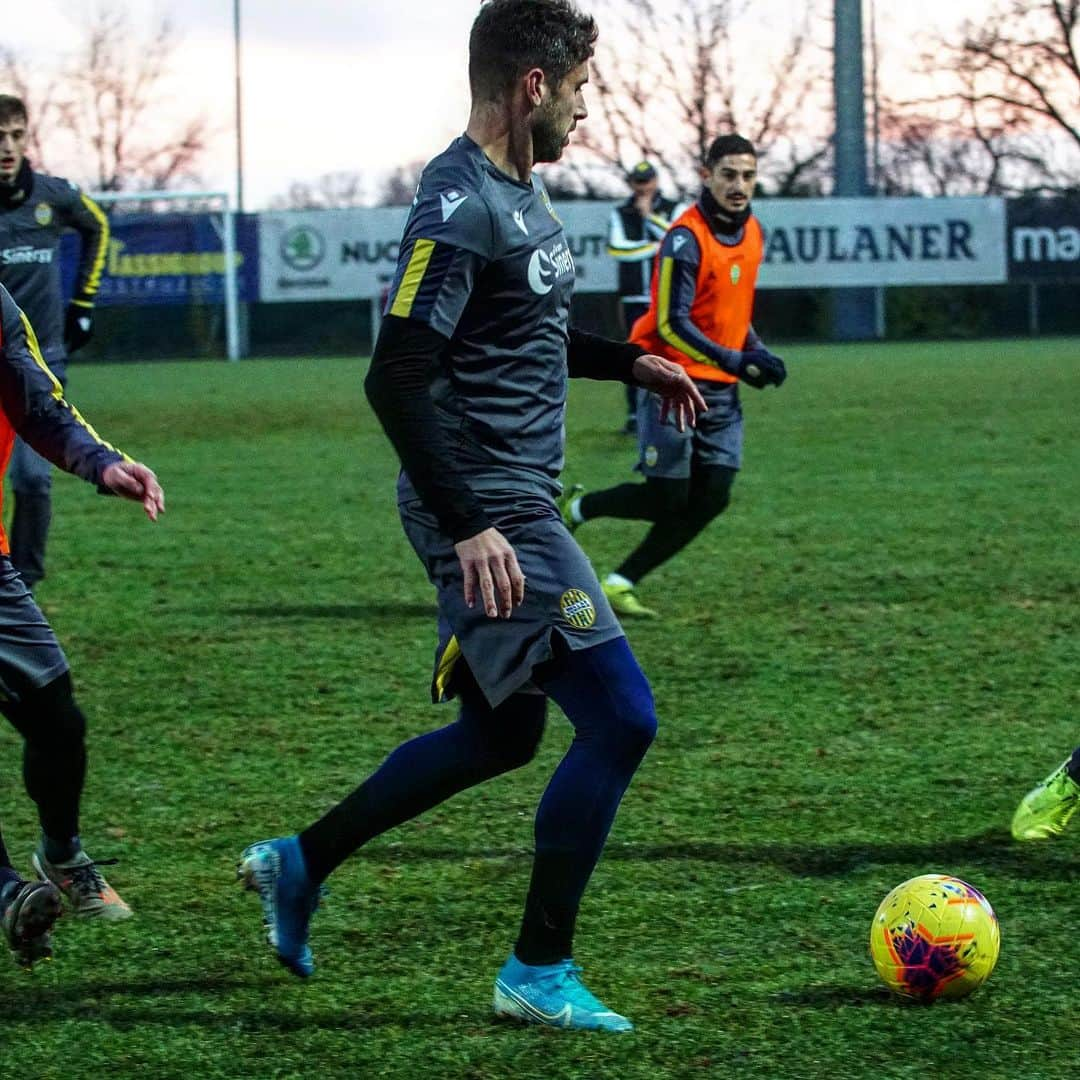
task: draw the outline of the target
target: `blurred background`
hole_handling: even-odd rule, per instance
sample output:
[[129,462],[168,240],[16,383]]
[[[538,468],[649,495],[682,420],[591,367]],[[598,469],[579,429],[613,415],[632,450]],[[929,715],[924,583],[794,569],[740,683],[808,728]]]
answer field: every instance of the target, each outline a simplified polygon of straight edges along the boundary
[[[769,340],[812,341],[1070,334],[1080,331],[1080,306],[1074,300],[1080,265],[1080,77],[1077,4],[1058,0],[912,0],[902,5],[873,0],[592,0],[602,33],[587,98],[590,114],[561,163],[541,170],[567,226],[579,273],[575,320],[588,328],[619,332],[614,267],[603,249],[609,209],[627,196],[626,171],[642,158],[656,164],[663,193],[685,200],[697,193],[696,164],[715,134],[738,129],[759,147],[761,179],[755,208],[770,237],[754,319]],[[95,341],[78,359],[368,352],[397,252],[396,242],[422,166],[463,128],[467,116],[466,43],[477,0],[417,2],[314,0],[297,9],[245,0],[106,0],[79,7],[43,0],[26,19],[8,20],[0,50],[0,91],[21,95],[30,109],[32,164],[106,194],[114,228]],[[174,199],[130,202],[116,195],[170,190]]]

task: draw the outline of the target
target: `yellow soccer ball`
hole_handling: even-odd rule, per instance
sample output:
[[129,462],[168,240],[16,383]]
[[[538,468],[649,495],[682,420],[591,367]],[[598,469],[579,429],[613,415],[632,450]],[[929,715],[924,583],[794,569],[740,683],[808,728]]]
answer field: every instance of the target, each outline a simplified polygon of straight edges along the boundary
[[999,923],[992,908],[980,891],[956,877],[931,873],[910,879],[893,889],[880,904],[871,927],[870,952],[878,973],[891,991],[925,1002],[965,997],[987,980],[997,961],[1000,945]]

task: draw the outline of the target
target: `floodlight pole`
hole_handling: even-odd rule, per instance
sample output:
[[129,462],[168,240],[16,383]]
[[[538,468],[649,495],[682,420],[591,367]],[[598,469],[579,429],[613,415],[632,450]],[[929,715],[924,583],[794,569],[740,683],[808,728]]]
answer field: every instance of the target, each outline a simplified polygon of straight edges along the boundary
[[[867,177],[862,18],[862,0],[834,0],[834,88],[835,110],[834,161],[834,197],[863,197],[869,193]],[[876,336],[873,290],[868,288],[841,288],[833,290],[833,336],[839,340],[859,340]]]
[[242,86],[241,65],[241,0],[233,0],[234,44],[235,100],[236,183],[236,206],[239,213],[244,213],[243,158]]

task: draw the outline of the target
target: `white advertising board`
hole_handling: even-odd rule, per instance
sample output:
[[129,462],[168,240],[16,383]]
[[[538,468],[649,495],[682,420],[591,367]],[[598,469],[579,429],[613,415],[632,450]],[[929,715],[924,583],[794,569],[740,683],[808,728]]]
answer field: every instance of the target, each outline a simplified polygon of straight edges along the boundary
[[[855,286],[991,284],[1006,281],[1005,204],[997,198],[760,199],[754,207],[766,231],[766,253],[758,284],[763,288],[814,288]],[[268,212],[259,215],[260,296],[263,301],[342,300],[378,297],[392,280],[408,208]],[[577,271],[579,292],[612,292],[616,288],[615,264],[606,254],[606,233],[613,202],[571,202],[554,204],[564,224]]]

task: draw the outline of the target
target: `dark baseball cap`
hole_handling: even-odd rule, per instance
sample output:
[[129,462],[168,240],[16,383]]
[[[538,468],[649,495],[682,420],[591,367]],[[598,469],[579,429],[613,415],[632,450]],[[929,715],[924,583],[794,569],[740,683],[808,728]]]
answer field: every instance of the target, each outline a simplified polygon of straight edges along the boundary
[[637,163],[628,173],[626,178],[630,181],[649,181],[655,178],[657,174],[655,167],[649,162],[644,160]]

